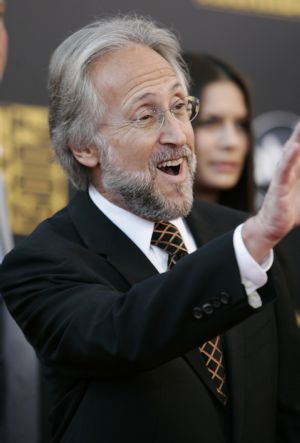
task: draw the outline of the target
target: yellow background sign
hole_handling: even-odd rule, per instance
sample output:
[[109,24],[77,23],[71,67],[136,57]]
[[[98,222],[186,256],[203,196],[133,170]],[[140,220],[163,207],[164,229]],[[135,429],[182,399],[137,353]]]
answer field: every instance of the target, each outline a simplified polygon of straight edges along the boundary
[[22,105],[17,104],[0,105],[0,169],[4,176],[6,184],[11,227],[14,234],[25,235],[31,232],[37,224],[65,205],[68,199],[68,185],[61,169],[54,161],[53,155],[48,134],[48,112],[46,107]]
[[300,17],[300,0],[193,0],[198,4],[203,6],[214,7],[225,9],[229,9],[239,11],[256,13],[274,15],[282,16],[291,18],[296,17]]

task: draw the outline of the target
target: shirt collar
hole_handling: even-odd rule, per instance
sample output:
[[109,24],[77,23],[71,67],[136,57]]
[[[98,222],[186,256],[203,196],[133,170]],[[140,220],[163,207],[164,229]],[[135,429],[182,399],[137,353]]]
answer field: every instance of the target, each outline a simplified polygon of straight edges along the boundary
[[90,197],[96,206],[123,232],[146,254],[150,247],[154,224],[155,223],[142,218],[112,203],[100,194],[93,185],[90,185],[89,192]]
[[[154,226],[154,222],[142,218],[114,204],[97,191],[93,185],[89,185],[89,193],[90,197],[94,203],[105,215],[108,218],[137,245],[141,249],[143,253],[147,255],[149,250],[151,247],[151,240]],[[186,244],[188,251],[191,252],[196,249],[195,244],[183,219],[182,218],[178,218],[171,221],[179,230]]]

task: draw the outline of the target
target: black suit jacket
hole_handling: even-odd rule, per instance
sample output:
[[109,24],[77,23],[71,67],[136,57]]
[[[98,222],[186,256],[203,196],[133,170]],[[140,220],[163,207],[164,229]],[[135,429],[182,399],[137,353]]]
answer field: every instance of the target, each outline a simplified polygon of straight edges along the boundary
[[[32,348],[24,337],[20,329],[12,318],[3,301],[0,292],[0,441],[7,443],[15,443],[29,441],[32,443],[37,443],[38,439],[38,397],[39,379],[37,359]],[[14,241],[10,228],[7,203],[6,192],[2,175],[0,173],[0,264],[4,255],[13,247]]]
[[[295,367],[291,346],[299,346],[297,331],[290,312],[283,279],[274,263],[275,274],[260,291],[264,305],[258,312],[249,306],[241,281],[232,245],[232,230],[243,218],[238,212],[205,203],[197,203],[187,220],[200,249],[180,260],[173,270],[160,275],[138,248],[95,207],[86,193],[78,193],[66,208],[40,225],[34,233],[7,257],[0,271],[0,287],[9,308],[40,358],[49,392],[54,443],[121,443],[192,443],[196,442],[215,443],[233,442],[238,443],[299,442],[300,430],[299,368]],[[219,400],[196,346],[218,334],[223,334],[229,379],[230,397],[229,407],[225,408]]]
[[297,227],[290,232],[279,244],[277,250],[280,261],[283,268],[287,277],[287,282],[292,295],[295,308],[300,314],[300,297],[299,282],[300,250],[300,227]]

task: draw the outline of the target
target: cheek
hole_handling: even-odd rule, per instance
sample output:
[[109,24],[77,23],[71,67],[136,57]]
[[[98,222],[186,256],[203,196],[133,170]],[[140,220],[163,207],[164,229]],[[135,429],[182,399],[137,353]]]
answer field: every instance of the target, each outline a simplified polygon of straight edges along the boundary
[[189,125],[185,132],[186,140],[186,144],[191,148],[194,153],[195,150],[195,146],[196,136],[193,128],[191,123],[189,123]]
[[123,167],[128,170],[132,170],[136,171],[148,169],[149,162],[151,155],[153,151],[153,146],[151,142],[147,136],[137,136],[136,132],[130,130],[125,133],[120,134],[119,132],[109,137],[109,141],[111,145],[115,151],[118,158]]
[[247,135],[242,135],[241,138],[239,145],[240,146],[240,150],[239,150],[241,161],[245,162],[244,161],[249,153],[250,147],[250,143]]
[[210,157],[210,156],[216,148],[216,144],[214,135],[212,133],[208,133],[204,131],[198,131],[195,135],[195,148],[196,156],[201,160],[199,161],[204,161]]

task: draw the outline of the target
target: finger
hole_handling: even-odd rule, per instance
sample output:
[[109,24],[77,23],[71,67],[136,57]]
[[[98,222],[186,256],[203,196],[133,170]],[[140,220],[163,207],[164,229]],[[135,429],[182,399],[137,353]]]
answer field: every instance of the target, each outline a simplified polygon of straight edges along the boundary
[[290,137],[287,141],[285,145],[285,147],[288,147],[291,143],[298,142],[300,143],[300,120],[299,120],[292,133]]
[[[279,166],[279,182],[282,184],[288,184],[295,175],[300,178],[300,172],[299,168],[300,160],[300,142],[293,142],[284,148],[283,156]],[[300,125],[299,128],[300,131]]]

